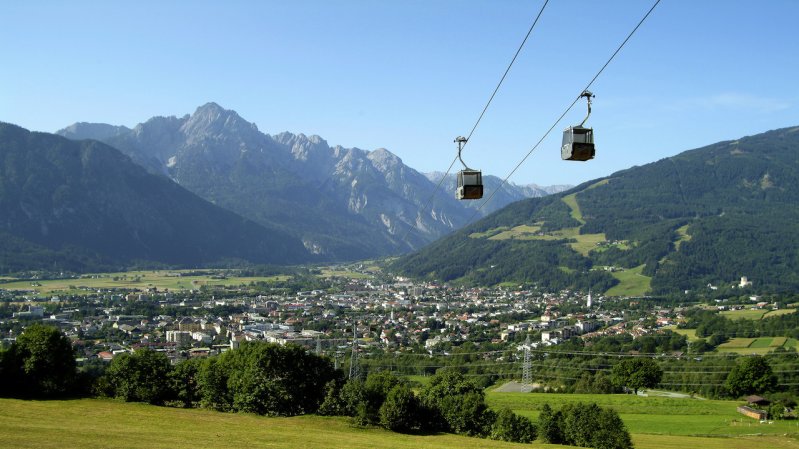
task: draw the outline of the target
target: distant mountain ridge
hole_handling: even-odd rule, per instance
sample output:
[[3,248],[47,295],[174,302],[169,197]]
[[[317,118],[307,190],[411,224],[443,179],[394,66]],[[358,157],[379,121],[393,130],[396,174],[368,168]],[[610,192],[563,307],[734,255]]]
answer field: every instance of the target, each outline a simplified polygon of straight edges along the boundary
[[[484,174],[482,177],[486,196],[493,192],[494,196],[491,200],[485,207],[488,212],[493,212],[513,202],[529,198],[535,198],[557,193],[570,189],[574,185],[558,185],[542,187],[535,184],[522,185],[518,185],[512,182],[503,183],[502,179],[496,176]],[[456,190],[457,184],[457,172],[446,174],[442,172],[424,173],[428,180],[437,184],[444,178],[442,185],[442,189],[448,192]],[[468,202],[463,202],[465,206],[474,208],[482,206],[482,201],[472,201]],[[495,206],[490,206],[495,202]]]
[[[551,288],[574,288],[604,293],[624,283],[636,285],[637,294],[708,290],[708,286],[745,289],[738,293],[796,291],[799,287],[799,195],[799,126],[713,144],[639,167],[630,168],[552,196],[519,201],[396,262],[395,268],[407,275],[479,284],[517,283],[534,284]],[[751,284],[740,287],[740,278],[747,277]],[[624,295],[625,289],[614,289],[611,293]]]
[[[132,129],[101,124],[77,123],[57,133],[76,139],[90,138],[100,140],[122,151],[151,172],[164,175],[203,198],[263,225],[279,228],[301,239],[307,249],[326,260],[352,260],[396,254],[420,247],[464,225],[472,215],[469,205],[458,202],[449,189],[439,191],[426,210],[421,210],[433,193],[436,186],[420,173],[404,164],[397,156],[383,148],[372,151],[329,145],[322,137],[284,132],[273,136],[263,133],[232,110],[226,110],[213,102],[199,107],[193,114],[180,117],[154,117]],[[484,214],[538,191],[510,185],[480,213]]]
[[34,269],[80,271],[123,268],[136,264],[150,265],[154,264],[192,266],[238,261],[279,264],[308,262],[316,259],[298,239],[279,229],[263,226],[209,203],[164,177],[151,174],[114,148],[94,140],[75,141],[51,134],[31,132],[12,124],[0,123],[0,210],[4,211],[0,225],[0,273]]

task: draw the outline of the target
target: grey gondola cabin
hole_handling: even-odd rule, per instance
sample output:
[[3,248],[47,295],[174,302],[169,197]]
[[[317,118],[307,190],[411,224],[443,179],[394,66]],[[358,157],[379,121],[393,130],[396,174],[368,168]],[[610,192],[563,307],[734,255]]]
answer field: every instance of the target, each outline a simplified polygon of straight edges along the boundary
[[481,171],[477,170],[466,169],[458,172],[457,179],[457,186],[456,195],[457,199],[462,200],[481,199],[483,195],[483,188]]
[[592,128],[586,128],[579,125],[577,126],[572,126],[564,130],[561,151],[562,160],[585,161],[595,158],[595,149]]

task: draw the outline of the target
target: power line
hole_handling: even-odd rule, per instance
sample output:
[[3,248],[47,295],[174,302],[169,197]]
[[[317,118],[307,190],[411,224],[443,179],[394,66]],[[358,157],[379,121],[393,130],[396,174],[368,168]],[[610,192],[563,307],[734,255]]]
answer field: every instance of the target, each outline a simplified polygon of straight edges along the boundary
[[[513,65],[538,22],[549,0],[545,0],[528,31],[507,67],[498,83],[475,123],[463,144],[464,148],[480,123],[490,105],[508,74]],[[458,157],[456,156],[445,173],[444,173],[430,196],[428,200],[420,210],[423,213],[430,205],[438,190],[450,172]],[[408,228],[402,240],[406,240],[413,227]]]
[[[578,96],[566,109],[550,128],[504,179],[500,185],[493,190],[491,194],[475,211],[467,223],[467,225],[471,222],[479,211],[493,198],[497,191],[505,185],[509,179],[527,159],[539,146],[543,141],[574,106],[583,96]],[[581,94],[589,89],[596,80],[603,72],[652,12],[661,0],[656,0],[652,6],[605,63],[586,86],[581,90]]]

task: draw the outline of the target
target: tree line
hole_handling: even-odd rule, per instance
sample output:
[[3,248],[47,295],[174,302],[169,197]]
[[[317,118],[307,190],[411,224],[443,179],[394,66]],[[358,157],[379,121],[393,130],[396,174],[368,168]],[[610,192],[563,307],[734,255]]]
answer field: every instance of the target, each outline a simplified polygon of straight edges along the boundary
[[[155,405],[189,408],[204,408],[226,412],[243,412],[269,416],[291,416],[312,413],[335,416],[350,416],[354,425],[379,426],[393,431],[423,433],[446,432],[505,441],[527,443],[539,439],[545,442],[584,445],[605,441],[603,448],[624,449],[631,447],[627,430],[614,411],[601,409],[595,405],[564,407],[545,421],[547,432],[539,433],[534,422],[507,409],[496,411],[486,405],[484,387],[468,378],[457,368],[441,369],[415,394],[406,378],[387,370],[370,372],[364,379],[356,378],[346,380],[342,371],[334,368],[328,358],[315,355],[298,346],[283,346],[262,342],[247,342],[218,356],[185,360],[173,365],[164,354],[146,349],[117,355],[107,367],[89,364],[78,369],[71,343],[58,329],[36,324],[26,329],[9,348],[0,352],[0,396],[43,399],[88,396],[108,397],[131,402],[143,402]],[[599,427],[579,427],[574,424],[584,419],[614,427],[604,429],[599,437]]]

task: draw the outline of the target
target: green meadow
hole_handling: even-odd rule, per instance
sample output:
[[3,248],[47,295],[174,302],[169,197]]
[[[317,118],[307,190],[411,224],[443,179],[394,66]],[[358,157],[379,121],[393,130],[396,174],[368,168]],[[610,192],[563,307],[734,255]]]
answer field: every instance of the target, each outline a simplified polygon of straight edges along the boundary
[[736,412],[736,407],[743,404],[735,401],[708,400],[691,398],[647,397],[627,395],[560,394],[542,393],[502,393],[490,391],[487,395],[487,402],[494,408],[507,407],[522,415],[536,419],[545,402],[556,409],[565,403],[594,402],[601,406],[616,409],[628,428],[637,448],[684,447],[721,448],[740,447],[799,448],[799,424],[795,421],[775,421],[770,424],[748,418]]
[[675,325],[667,328],[678,334],[686,336],[687,340],[691,342],[698,340],[700,337],[696,337],[696,329],[678,329]]
[[337,277],[351,279],[368,279],[371,275],[366,273],[362,273],[346,270],[332,269],[326,268],[321,271],[321,277],[328,278],[333,277]]
[[0,447],[22,449],[145,448],[149,449],[202,448],[237,449],[245,448],[362,449],[440,449],[520,448],[526,446],[452,435],[404,435],[380,429],[362,429],[351,426],[346,418],[303,416],[288,418],[275,418],[192,409],[178,409],[94,399],[63,401],[26,401],[2,399],[0,403]]
[[[445,434],[427,435],[405,435],[374,428],[354,428],[346,418],[307,416],[275,418],[192,409],[178,409],[94,399],[59,401],[26,401],[0,398],[0,447],[27,449],[114,448],[172,449],[177,448],[226,448],[379,449],[441,449],[520,448],[532,446]],[[691,399],[645,398],[620,395],[577,395],[498,393],[489,392],[486,397],[493,407],[507,406],[526,416],[535,417],[545,401],[556,407],[567,402],[594,402],[617,409],[631,432],[635,447],[639,449],[700,448],[706,449],[799,448],[796,423],[779,422],[761,425],[734,412],[736,403],[731,401],[703,401]],[[564,446],[536,444],[531,447],[555,448]]]
[[639,296],[643,295],[651,289],[651,277],[641,274],[645,265],[641,265],[631,269],[626,269],[622,271],[618,271],[610,273],[621,282],[604,293],[607,296]]
[[675,230],[679,238],[674,242],[675,250],[679,251],[680,246],[684,242],[691,241],[692,237],[688,232],[688,225],[685,225]]
[[772,310],[762,309],[751,309],[733,310],[721,311],[720,314],[725,317],[732,320],[745,319],[754,320],[758,320],[786,314],[796,313],[796,308],[789,308],[787,309]]
[[718,313],[726,318],[733,320],[747,319],[752,320],[761,320],[768,311],[763,309],[744,309],[742,310],[732,310],[722,311]]
[[0,288],[11,290],[32,290],[42,295],[61,294],[82,294],[89,290],[106,289],[115,288],[144,290],[150,288],[174,291],[197,289],[203,286],[232,286],[247,285],[253,282],[274,282],[291,278],[284,275],[264,277],[231,277],[219,278],[210,275],[198,276],[182,275],[191,272],[188,270],[156,270],[152,271],[135,271],[115,273],[102,273],[85,275],[78,279],[30,280],[0,283]]
[[797,348],[797,340],[792,338],[780,337],[761,337],[757,338],[733,338],[717,347],[717,352],[731,352],[745,355],[750,354],[754,354],[763,355],[779,347],[787,349],[792,348]]

